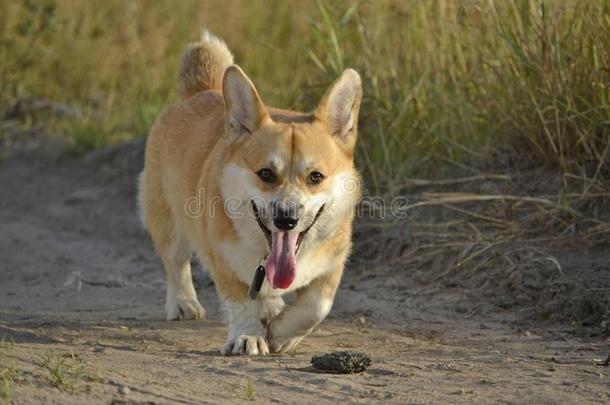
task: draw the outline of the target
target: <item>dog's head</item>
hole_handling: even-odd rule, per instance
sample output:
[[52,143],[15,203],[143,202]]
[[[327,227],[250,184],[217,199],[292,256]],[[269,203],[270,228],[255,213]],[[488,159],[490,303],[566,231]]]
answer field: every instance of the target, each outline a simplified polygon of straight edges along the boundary
[[359,196],[359,177],[353,166],[353,155],[357,137],[358,113],[362,95],[361,79],[354,70],[346,69],[329,89],[313,113],[302,114],[266,109],[254,86],[238,66],[230,66],[224,74],[223,88],[226,110],[226,134],[229,145],[223,168],[221,188],[225,203],[232,200],[230,215],[240,237],[254,239],[270,246],[266,266],[268,280],[274,288],[288,288],[294,279],[296,272],[296,258],[301,248],[306,249],[331,236],[348,215],[353,215],[353,208]]

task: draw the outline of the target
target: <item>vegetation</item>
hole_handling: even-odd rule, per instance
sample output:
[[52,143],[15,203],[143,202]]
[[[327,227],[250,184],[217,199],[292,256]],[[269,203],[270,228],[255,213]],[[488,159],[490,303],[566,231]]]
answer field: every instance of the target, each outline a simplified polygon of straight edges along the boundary
[[39,366],[48,372],[47,378],[50,384],[63,391],[70,392],[76,392],[75,380],[84,379],[90,381],[97,380],[86,372],[84,363],[73,351],[59,355],[47,355],[42,358],[39,364]]
[[267,104],[300,109],[311,109],[327,86],[346,67],[356,67],[364,77],[365,91],[358,159],[371,191],[392,191],[405,175],[428,172],[437,163],[476,158],[496,147],[516,151],[519,158],[530,158],[559,167],[565,172],[578,171],[595,178],[607,163],[610,138],[610,0],[591,1],[513,0],[433,1],[311,1],[289,0],[249,1],[118,1],[25,0],[0,3],[0,108],[7,109],[19,100],[40,99],[73,107],[68,114],[46,109],[46,113],[26,114],[19,119],[26,125],[42,125],[67,135],[77,149],[89,149],[146,134],[159,111],[175,98],[176,73],[182,49],[204,26],[226,39],[238,62],[253,79]]
[[0,404],[8,404],[11,396],[11,387],[17,373],[15,369],[10,366],[7,358],[7,354],[12,348],[8,341],[3,337],[0,340]]
[[73,391],[74,386],[66,374],[67,366],[67,362],[66,358],[46,356],[42,360],[40,364],[41,367],[48,371],[49,376],[48,377],[50,383],[54,386],[62,390],[69,391]]
[[245,395],[248,400],[253,401],[255,398],[255,391],[252,379],[248,378],[243,384],[244,392]]

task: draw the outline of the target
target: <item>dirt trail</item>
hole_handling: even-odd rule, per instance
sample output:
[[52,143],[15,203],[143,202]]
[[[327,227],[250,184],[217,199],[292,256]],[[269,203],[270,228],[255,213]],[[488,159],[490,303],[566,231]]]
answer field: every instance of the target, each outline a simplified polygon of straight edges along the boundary
[[[257,402],[320,403],[387,401],[397,403],[497,402],[506,403],[608,403],[610,399],[610,368],[601,362],[610,352],[608,337],[577,338],[564,326],[542,328],[530,323],[514,323],[514,311],[503,314],[473,305],[463,307],[468,292],[454,286],[439,289],[413,283],[406,288],[385,290],[383,282],[361,269],[348,269],[331,316],[293,353],[260,358],[222,357],[218,354],[225,337],[212,282],[202,271],[197,272],[198,293],[209,319],[196,322],[163,322],[164,277],[160,263],[138,221],[135,209],[135,177],[142,163],[142,141],[93,153],[81,158],[60,157],[61,153],[38,150],[18,151],[0,165],[0,334],[6,341],[0,348],[0,393],[15,403],[217,403],[251,399]],[[312,354],[348,347],[370,353],[374,364],[364,374],[343,376],[316,373],[308,366]]]

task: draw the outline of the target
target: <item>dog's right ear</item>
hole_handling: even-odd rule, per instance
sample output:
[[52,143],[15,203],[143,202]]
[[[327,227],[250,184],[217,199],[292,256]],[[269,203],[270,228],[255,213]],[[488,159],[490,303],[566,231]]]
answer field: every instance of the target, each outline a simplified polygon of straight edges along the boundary
[[358,115],[362,97],[362,85],[360,76],[354,69],[346,69],[330,87],[321,101],[315,113],[316,117],[326,124],[328,129],[336,141],[352,154],[356,142],[357,134]]
[[223,93],[225,104],[226,118],[229,129],[241,133],[253,133],[265,120],[269,119],[269,115],[258,94],[253,84],[238,65],[232,65],[226,69],[223,79]]

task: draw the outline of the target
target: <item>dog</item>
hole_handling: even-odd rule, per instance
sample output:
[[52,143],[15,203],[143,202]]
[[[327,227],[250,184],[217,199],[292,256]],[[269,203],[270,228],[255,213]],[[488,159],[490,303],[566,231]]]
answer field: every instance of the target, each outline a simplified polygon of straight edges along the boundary
[[[146,145],[144,169],[139,179],[139,203],[142,220],[163,263],[167,277],[166,312],[168,320],[200,319],[206,316],[192,283],[190,261],[195,252],[213,280],[228,324],[228,337],[221,354],[261,355],[291,350],[329,314],[351,247],[352,225],[356,204],[360,197],[360,176],[354,166],[354,152],[362,93],[361,78],[355,70],[346,69],[330,87],[312,113],[302,113],[269,107],[264,104],[252,82],[234,62],[232,54],[222,39],[204,31],[200,41],[187,46],[182,58],[178,78],[178,100],[163,111],[151,129]],[[265,279],[256,300],[249,298],[249,288],[258,265],[265,267]],[[287,305],[282,296],[292,292],[295,299]]]

